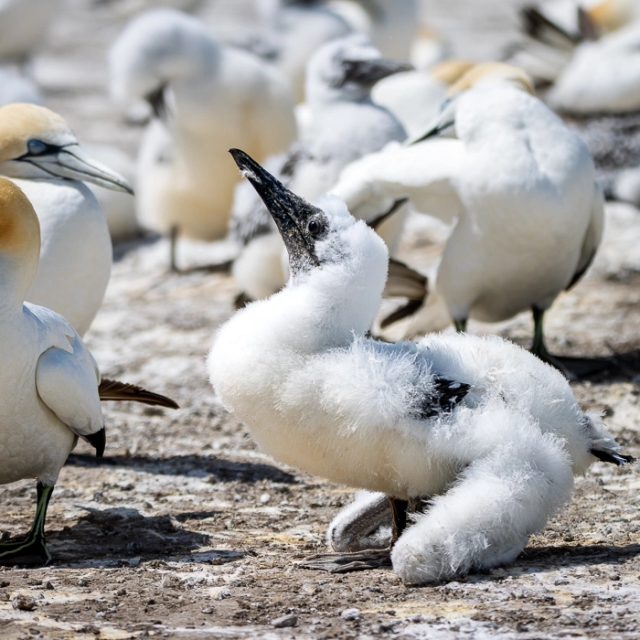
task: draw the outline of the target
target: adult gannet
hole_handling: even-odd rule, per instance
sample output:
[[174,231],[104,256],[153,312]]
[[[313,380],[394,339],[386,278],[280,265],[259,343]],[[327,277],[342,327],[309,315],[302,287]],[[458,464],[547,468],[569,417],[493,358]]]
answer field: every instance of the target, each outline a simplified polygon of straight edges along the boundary
[[[487,322],[503,321],[528,308],[533,311],[535,327],[533,353],[562,367],[560,360],[549,355],[543,337],[543,315],[560,293],[574,284],[589,266],[599,244],[603,225],[603,196],[595,181],[594,163],[586,144],[532,93],[531,83],[523,71],[503,64],[487,63],[473,68],[451,88],[451,96],[427,136],[454,127],[457,139],[431,140],[370,155],[345,168],[332,192],[343,198],[354,215],[363,217],[400,197],[408,197],[418,210],[451,223],[456,220],[438,269],[435,291],[445,302],[451,318],[461,331],[470,317]],[[415,321],[412,332],[433,330],[428,316]]]
[[583,42],[576,48],[570,61],[558,76],[546,97],[549,104],[556,110],[582,114],[597,113],[617,113],[633,111],[640,108],[640,21],[636,21],[593,42]]
[[12,178],[30,199],[39,217],[42,239],[40,262],[38,272],[27,293],[27,300],[51,309],[64,316],[80,335],[84,335],[101,305],[109,279],[112,260],[112,247],[107,224],[97,200],[83,180],[106,188],[131,193],[131,187],[125,179],[88,156],[67,124],[59,115],[41,106],[17,103],[0,107],[0,174]]
[[640,2],[636,0],[555,0],[524,8],[522,12],[524,30],[529,37],[507,61],[522,68],[538,80],[544,82],[555,82],[567,65],[571,63],[574,54],[591,47],[583,47],[582,44],[591,42],[631,24],[640,18]]
[[218,239],[226,235],[237,175],[228,165],[226,150],[231,145],[245,145],[260,158],[286,150],[296,137],[292,98],[286,80],[278,71],[247,52],[221,45],[202,21],[173,10],[159,9],[143,13],[130,22],[110,51],[111,88],[113,96],[120,101],[147,98],[165,119],[152,121],[141,146],[138,163],[137,200],[138,219],[142,225],[163,233],[174,230],[183,235],[204,240]]
[[[408,68],[406,64],[385,59],[363,34],[354,34],[323,45],[309,61],[307,77],[307,98],[313,124],[306,137],[294,145],[285,156],[269,160],[268,165],[298,193],[310,201],[330,189],[346,165],[365,154],[379,150],[391,141],[403,141],[407,135],[399,120],[386,109],[374,104],[371,99],[371,90],[377,81]],[[272,294],[284,285],[288,276],[281,259],[284,246],[263,203],[247,183],[239,183],[230,226],[232,236],[243,248],[233,265],[232,272],[240,289],[250,298],[259,299]],[[380,232],[390,244],[394,243],[401,229],[404,217],[400,212],[381,227]]]
[[105,433],[98,389],[100,377],[95,361],[79,336],[64,318],[46,308],[23,302],[38,268],[40,237],[38,219],[33,208],[21,190],[10,181],[0,178],[0,287],[2,291],[0,306],[0,361],[0,483],[4,484],[31,477],[37,478],[38,497],[36,515],[31,530],[24,539],[0,544],[0,565],[9,562],[47,562],[52,558],[45,546],[44,528],[47,506],[60,470],[80,436],[94,446],[98,457],[102,456],[105,445]]
[[[482,338],[465,335],[433,335],[419,342],[388,344],[366,338],[381,301],[387,270],[388,253],[382,240],[363,222],[354,220],[338,197],[326,196],[314,206],[295,195],[242,151],[230,150],[238,166],[264,200],[287,246],[292,278],[281,292],[238,311],[217,333],[208,360],[211,381],[224,406],[247,424],[259,445],[276,459],[337,482],[387,494],[394,505],[396,538],[391,557],[395,571],[407,583],[423,583],[512,562],[525,546],[529,535],[543,528],[548,518],[570,499],[573,474],[583,473],[596,458],[623,464],[633,459],[618,453],[619,446],[602,430],[599,420],[582,412],[562,375],[524,350],[497,337]],[[407,501],[418,502],[425,511],[412,525],[406,519]]]

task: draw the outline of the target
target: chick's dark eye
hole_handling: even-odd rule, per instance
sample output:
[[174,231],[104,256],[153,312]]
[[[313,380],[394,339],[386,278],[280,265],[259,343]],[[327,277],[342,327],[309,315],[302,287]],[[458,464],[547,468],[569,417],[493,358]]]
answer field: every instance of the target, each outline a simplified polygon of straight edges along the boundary
[[313,236],[319,235],[323,230],[323,226],[321,222],[317,220],[313,219],[308,222],[307,228],[308,232]]
[[41,155],[46,152],[49,146],[45,143],[41,141],[36,139],[28,140],[28,150],[30,155]]

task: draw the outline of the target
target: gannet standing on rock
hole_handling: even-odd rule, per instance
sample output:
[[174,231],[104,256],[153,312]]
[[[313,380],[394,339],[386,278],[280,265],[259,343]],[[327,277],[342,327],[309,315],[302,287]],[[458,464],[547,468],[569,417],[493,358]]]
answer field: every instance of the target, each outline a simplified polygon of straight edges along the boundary
[[132,188],[126,180],[85,153],[67,123],[57,114],[43,107],[18,103],[0,107],[0,174],[12,178],[29,198],[39,217],[42,239],[40,262],[37,274],[27,294],[27,300],[51,309],[64,316],[81,336],[86,332],[102,303],[110,275],[112,260],[112,245],[106,220],[95,197],[83,181],[91,182],[103,187],[132,194]]
[[[472,68],[451,89],[450,98],[424,138],[454,128],[457,139],[430,140],[370,155],[345,168],[332,192],[344,199],[353,214],[361,218],[400,197],[408,197],[418,210],[454,224],[440,263],[433,292],[443,300],[454,323],[462,331],[470,317],[486,322],[499,322],[531,308],[535,325],[533,353],[570,373],[571,365],[592,367],[596,364],[551,356],[544,346],[543,315],[559,294],[579,280],[592,261],[600,241],[603,227],[603,196],[595,181],[594,163],[586,144],[532,93],[531,83],[523,71],[503,64],[489,63]],[[431,324],[431,316],[418,314],[411,329],[412,334],[442,328]]]
[[111,94],[119,101],[147,98],[164,120],[153,120],[143,139],[138,161],[137,204],[138,218],[142,225],[163,233],[171,232],[202,240],[216,240],[226,235],[237,176],[226,157],[226,149],[233,145],[245,145],[261,159],[287,149],[295,138],[296,130],[291,93],[286,80],[278,71],[247,52],[221,45],[201,21],[176,11],[158,9],[142,14],[129,23],[110,51]]
[[[296,192],[311,201],[330,189],[346,165],[362,156],[382,148],[391,141],[403,141],[406,136],[403,126],[389,110],[372,103],[371,90],[377,81],[409,68],[407,64],[384,59],[363,34],[356,34],[324,44],[309,61],[307,76],[307,98],[313,125],[306,138],[293,145],[286,156],[269,160],[268,166]],[[240,183],[237,188],[230,228],[232,236],[244,248],[234,263],[232,272],[240,289],[253,299],[267,297],[283,286],[287,279],[281,258],[284,248],[270,215],[260,199],[247,183]],[[403,224],[403,215],[399,212],[381,227],[380,234],[392,245],[397,238]],[[372,215],[383,213],[381,208]]]
[[98,457],[102,456],[105,445],[105,433],[98,389],[100,376],[95,362],[78,335],[64,318],[46,308],[23,302],[37,272],[40,239],[38,220],[33,208],[21,190],[10,181],[0,178],[0,287],[2,292],[0,309],[0,485],[35,476],[38,482],[38,497],[36,515],[31,529],[25,539],[0,543],[0,564],[46,562],[52,559],[45,546],[44,525],[48,503],[60,470],[80,436],[94,446]]
[[[562,375],[521,348],[496,337],[483,338],[464,335],[433,335],[418,343],[383,343],[366,338],[380,303],[386,277],[388,253],[383,242],[364,222],[353,219],[340,199],[329,195],[313,206],[292,193],[242,151],[231,150],[236,163],[267,204],[287,247],[292,277],[283,291],[238,311],[217,333],[208,360],[211,381],[224,406],[247,424],[259,446],[279,460],[336,482],[388,494],[394,507],[395,539],[391,557],[395,571],[408,584],[452,578],[473,569],[489,568],[513,561],[525,546],[529,535],[542,529],[548,518],[570,499],[573,475],[583,473],[596,458],[623,464],[633,459],[618,453],[618,445],[602,431],[598,420],[582,412]],[[408,500],[426,511],[411,524],[406,515]]]

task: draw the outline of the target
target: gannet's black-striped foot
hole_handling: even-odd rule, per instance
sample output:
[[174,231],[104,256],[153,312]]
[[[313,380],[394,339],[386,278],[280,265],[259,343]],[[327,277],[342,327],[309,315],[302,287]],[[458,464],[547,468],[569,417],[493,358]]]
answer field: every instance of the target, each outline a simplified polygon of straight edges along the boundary
[[339,553],[363,551],[367,549],[388,549],[391,543],[392,525],[390,502],[386,494],[374,492],[362,491],[357,494],[355,500],[336,515],[327,530],[327,543],[332,550]]
[[332,573],[344,573],[388,567],[392,567],[391,558],[391,551],[389,547],[385,549],[369,549],[351,553],[336,553],[322,554],[314,556],[298,565],[303,568],[326,571]]
[[47,487],[38,481],[37,490],[37,506],[34,521],[30,531],[24,539],[13,542],[0,544],[0,565],[13,565],[17,564],[32,565],[45,565],[50,562],[51,556],[45,544],[44,526],[48,504],[54,487]]
[[357,494],[355,501],[342,510],[334,519],[330,525],[327,534],[328,545],[338,553],[322,554],[311,558],[300,565],[305,568],[322,570],[334,573],[343,573],[391,566],[391,549],[407,527],[407,513],[416,509],[417,501],[407,501],[391,498],[382,493],[364,491]]

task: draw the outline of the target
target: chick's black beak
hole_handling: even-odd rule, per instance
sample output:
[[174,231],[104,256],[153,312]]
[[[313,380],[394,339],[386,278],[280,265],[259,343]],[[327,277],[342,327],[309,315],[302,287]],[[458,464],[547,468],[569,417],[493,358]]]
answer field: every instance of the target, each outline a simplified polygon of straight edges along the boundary
[[346,60],[342,63],[345,70],[343,85],[348,82],[363,86],[367,86],[371,87],[376,83],[381,80],[396,73],[410,71],[415,68],[410,64],[382,58],[368,60]]
[[316,240],[319,236],[318,229],[324,225],[324,213],[289,190],[277,179],[244,152],[238,149],[230,149],[229,151],[241,172],[247,178],[263,201],[274,220],[282,237],[288,252],[292,274],[319,265],[314,246]]

